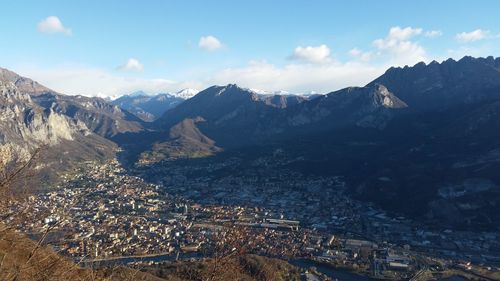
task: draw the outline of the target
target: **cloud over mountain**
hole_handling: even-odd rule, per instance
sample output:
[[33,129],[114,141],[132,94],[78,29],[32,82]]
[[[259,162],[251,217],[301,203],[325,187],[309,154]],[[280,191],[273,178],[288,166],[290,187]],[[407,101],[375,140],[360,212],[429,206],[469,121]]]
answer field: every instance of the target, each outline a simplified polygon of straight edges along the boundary
[[414,63],[420,61],[427,61],[427,55],[425,49],[417,42],[410,40],[419,35],[424,31],[420,28],[416,28],[410,27],[402,28],[398,26],[394,27],[390,28],[388,35],[384,38],[380,38],[373,41],[373,44],[381,55],[388,55],[391,62],[390,63],[397,65]]

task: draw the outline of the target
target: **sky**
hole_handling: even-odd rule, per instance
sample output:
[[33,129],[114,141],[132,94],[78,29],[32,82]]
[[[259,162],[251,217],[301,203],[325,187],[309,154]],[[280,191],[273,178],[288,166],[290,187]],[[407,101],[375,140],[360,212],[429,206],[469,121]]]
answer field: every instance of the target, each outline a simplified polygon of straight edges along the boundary
[[175,92],[185,88],[203,89],[210,86],[234,83],[247,88],[270,91],[284,90],[293,93],[325,93],[349,86],[363,86],[381,74],[391,66],[413,65],[418,62],[442,61],[448,58],[459,59],[464,56],[500,56],[500,1],[424,0],[420,1],[358,0],[343,1],[323,0],[231,0],[165,0],[131,1],[127,0],[45,1],[14,1],[0,0],[2,15],[0,19],[0,66],[9,69],[62,93],[92,96],[113,97],[141,90],[148,93]]

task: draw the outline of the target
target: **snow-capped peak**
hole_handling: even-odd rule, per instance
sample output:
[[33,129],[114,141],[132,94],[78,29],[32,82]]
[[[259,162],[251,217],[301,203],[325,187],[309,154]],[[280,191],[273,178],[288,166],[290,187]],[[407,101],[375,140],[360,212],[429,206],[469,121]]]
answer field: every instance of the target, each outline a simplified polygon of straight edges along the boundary
[[261,95],[265,95],[269,94],[267,90],[266,92],[265,90],[250,88],[252,89],[248,89],[251,91],[257,94]]
[[292,95],[287,91],[281,90],[275,91],[271,91],[256,89],[250,89],[251,91],[260,95]]
[[321,94],[315,91],[308,91],[310,92],[298,93],[296,95],[307,97],[310,96],[322,95]]
[[111,95],[112,96],[108,95],[107,95],[101,92],[99,92],[94,96],[96,97],[104,99],[104,100],[109,102],[110,101],[114,100],[120,97],[121,96]]
[[195,89],[189,88],[185,88],[187,89],[183,89],[174,94],[173,95],[180,98],[187,99],[188,99],[194,96],[199,93],[199,91]]
[[291,93],[287,91],[281,90],[277,90],[279,91],[275,91],[271,94],[276,95],[291,95]]

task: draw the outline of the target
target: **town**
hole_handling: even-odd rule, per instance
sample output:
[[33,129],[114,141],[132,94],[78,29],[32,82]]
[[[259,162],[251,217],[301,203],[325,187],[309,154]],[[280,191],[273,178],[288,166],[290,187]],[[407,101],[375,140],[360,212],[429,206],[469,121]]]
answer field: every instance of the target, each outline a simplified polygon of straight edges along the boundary
[[[192,168],[180,165],[163,166],[169,172],[153,170],[157,175],[169,175],[159,178],[138,169],[135,176],[128,174],[117,161],[101,164],[91,162],[73,173],[66,175],[58,187],[49,192],[34,196],[14,207],[18,210],[29,209],[28,217],[18,224],[18,230],[35,236],[50,231],[46,240],[55,250],[77,261],[107,261],[124,259],[136,262],[145,257],[157,257],[158,261],[178,259],[200,259],[208,256],[220,233],[238,228],[250,253],[292,260],[303,258],[355,271],[360,274],[381,278],[410,278],[432,269],[459,268],[471,271],[476,264],[479,270],[497,271],[500,245],[498,233],[483,233],[474,236],[464,232],[430,230],[404,217],[392,217],[374,206],[360,203],[345,194],[345,184],[340,177],[308,177],[290,170],[265,168],[266,174],[249,172],[220,176],[215,171],[234,166],[238,159],[229,159],[221,163]],[[204,169],[209,172],[196,177],[186,177],[195,169]]]

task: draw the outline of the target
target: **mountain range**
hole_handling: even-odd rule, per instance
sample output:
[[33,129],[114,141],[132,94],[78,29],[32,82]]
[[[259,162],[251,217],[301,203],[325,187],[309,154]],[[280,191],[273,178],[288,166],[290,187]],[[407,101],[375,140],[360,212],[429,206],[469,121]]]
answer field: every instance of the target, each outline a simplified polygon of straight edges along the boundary
[[5,145],[14,145],[27,150],[45,142],[65,153],[62,158],[77,162],[83,159],[114,157],[117,153],[127,165],[156,165],[181,158],[196,158],[239,151],[250,157],[261,147],[279,148],[290,152],[290,157],[300,156],[302,160],[292,167],[305,173],[343,175],[351,188],[352,196],[376,203],[390,211],[399,212],[430,221],[440,221],[463,227],[487,227],[500,222],[500,68],[500,58],[489,57],[485,58],[465,57],[457,61],[451,59],[441,62],[419,63],[411,67],[394,67],[363,87],[350,87],[326,94],[306,97],[291,95],[263,95],[236,85],[212,86],[187,99],[165,94],[156,96],[128,95],[109,103],[102,99],[62,95],[35,82],[4,69],[0,70],[1,107],[0,112],[0,141]]
[[175,93],[160,93],[153,95],[149,95],[142,91],[135,92],[128,95],[124,95],[110,102],[110,103],[128,111],[132,113],[144,121],[149,122],[153,121],[162,116],[165,112],[181,103],[185,100],[194,96],[200,91],[187,88]]

